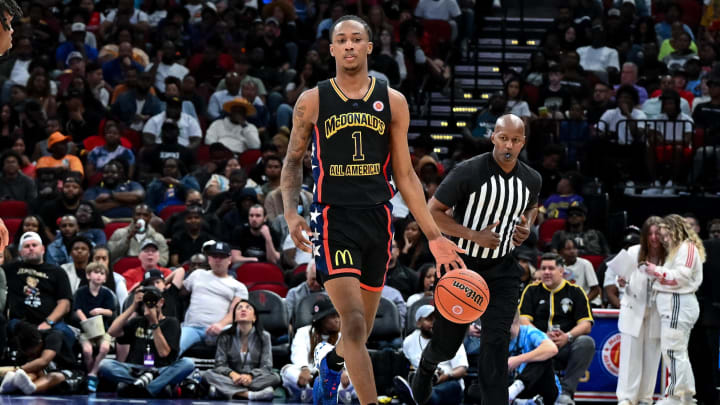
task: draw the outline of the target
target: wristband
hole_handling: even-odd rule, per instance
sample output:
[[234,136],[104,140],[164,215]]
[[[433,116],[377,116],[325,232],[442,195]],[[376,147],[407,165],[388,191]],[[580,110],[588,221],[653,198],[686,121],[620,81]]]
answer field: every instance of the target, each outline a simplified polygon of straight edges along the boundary
[[46,318],[45,322],[50,326],[53,327],[55,325],[55,321],[50,320],[49,318]]

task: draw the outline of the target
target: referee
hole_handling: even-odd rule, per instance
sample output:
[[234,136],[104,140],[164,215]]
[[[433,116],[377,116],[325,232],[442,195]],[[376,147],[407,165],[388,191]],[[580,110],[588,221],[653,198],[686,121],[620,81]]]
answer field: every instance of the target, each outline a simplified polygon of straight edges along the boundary
[[[511,252],[529,236],[529,225],[535,220],[542,179],[540,174],[517,158],[525,144],[524,122],[516,115],[508,114],[498,118],[491,140],[494,146],[493,151],[464,161],[448,174],[429,203],[431,214],[443,233],[448,235],[467,253],[462,257],[468,267],[482,275],[489,287],[490,299],[487,309],[482,318],[482,342],[479,355],[479,381],[468,388],[468,395],[481,400],[482,405],[492,405],[508,403],[508,354],[510,338],[510,329],[519,299],[520,268]],[[413,398],[418,404],[425,404],[431,395],[432,379],[438,363],[453,358],[464,339],[468,326],[447,321],[437,311],[432,339],[423,352],[420,366],[411,382]],[[452,208],[452,216],[447,214]]]

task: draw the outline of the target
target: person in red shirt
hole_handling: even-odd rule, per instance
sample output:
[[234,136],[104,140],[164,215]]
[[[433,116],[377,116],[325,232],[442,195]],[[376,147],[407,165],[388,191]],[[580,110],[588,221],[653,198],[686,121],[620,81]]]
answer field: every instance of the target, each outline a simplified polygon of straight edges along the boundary
[[158,244],[152,239],[147,238],[141,245],[141,250],[138,257],[141,263],[140,267],[133,268],[126,271],[123,275],[125,277],[129,291],[133,289],[139,283],[143,280],[145,272],[151,269],[157,269],[161,271],[166,278],[171,274],[172,270],[158,266],[159,256]]

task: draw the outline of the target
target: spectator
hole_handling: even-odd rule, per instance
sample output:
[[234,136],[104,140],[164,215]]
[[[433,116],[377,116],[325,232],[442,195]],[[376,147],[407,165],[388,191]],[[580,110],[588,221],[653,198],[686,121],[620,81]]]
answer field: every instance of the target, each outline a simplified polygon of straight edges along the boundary
[[33,59],[33,40],[27,36],[19,36],[15,38],[14,47],[9,55],[6,54],[7,59],[0,65],[2,73],[0,80],[2,83],[3,93],[8,92],[13,84],[26,84],[30,76],[29,67]]
[[456,0],[444,0],[440,2],[433,2],[430,0],[420,0],[415,8],[414,15],[420,19],[435,20],[441,20],[446,21],[450,24],[451,30],[451,41],[454,42],[458,37],[458,21],[462,13]]
[[[186,277],[190,275],[194,271],[200,269],[204,270],[209,268],[208,260],[206,256],[202,253],[195,253],[191,258],[189,262],[189,268],[186,274]],[[210,241],[206,242],[207,243]]]
[[75,78],[83,78],[86,74],[86,62],[85,57],[82,52],[76,51],[72,51],[67,55],[66,59],[62,60],[61,70],[67,66],[69,68],[56,79],[59,86],[57,90],[61,95],[66,92]]
[[49,244],[52,240],[53,234],[46,226],[42,218],[36,215],[28,215],[22,219],[19,228],[15,234],[14,239],[8,247],[8,249],[11,249],[12,256],[8,255],[8,252],[5,253],[5,264],[10,262],[10,257],[17,257],[17,254],[20,249],[20,238],[27,232],[37,232],[41,237],[44,245]]
[[584,70],[594,72],[602,72],[605,74],[620,71],[619,59],[617,50],[606,46],[606,42],[605,33],[602,26],[593,26],[591,36],[591,45],[578,48],[577,52],[580,57],[580,64]]
[[[143,73],[138,73],[138,79],[125,82],[129,90],[118,96],[111,106],[111,114],[128,127],[136,131],[142,130],[148,120],[162,111],[161,100],[151,92],[153,77],[147,72]],[[114,87],[116,84],[111,83]]]
[[[282,267],[291,271],[301,265],[314,262],[314,258],[312,254],[298,248],[295,244],[289,231],[283,240],[281,248],[282,249],[281,258]],[[303,235],[308,238],[307,233],[303,231]],[[280,190],[276,190],[276,194],[280,193]],[[303,205],[299,205],[299,209]],[[284,221],[284,218],[280,219]]]
[[[263,400],[268,401],[272,400],[274,389],[281,384],[280,378],[273,370],[271,335],[262,328],[261,321],[254,305],[244,299],[238,302],[233,309],[233,322],[230,328],[221,334],[218,339],[214,368],[205,372],[202,377],[210,386],[209,398]],[[243,353],[242,360],[236,355],[238,346],[246,349]]]
[[170,158],[163,160],[163,166],[162,177],[154,179],[149,185],[147,189],[146,200],[148,204],[155,212],[159,213],[166,207],[176,205],[182,205],[189,190],[194,190],[199,191],[200,187],[197,180],[192,174],[187,174],[187,170],[181,160]]
[[635,63],[631,62],[627,62],[622,65],[621,77],[620,80],[620,84],[614,86],[614,90],[617,90],[622,85],[626,85],[633,86],[638,93],[639,101],[638,105],[642,105],[648,99],[648,95],[647,91],[644,87],[637,85],[638,75],[638,67]]
[[597,308],[601,306],[602,301],[600,292],[601,291],[595,271],[591,262],[581,257],[578,257],[578,250],[573,239],[567,238],[559,242],[561,247],[558,252],[565,262],[565,272],[562,276],[571,283],[582,288],[586,295],[592,307]]
[[76,172],[80,177],[84,176],[84,170],[81,162],[78,157],[68,153],[68,143],[72,140],[72,136],[66,136],[59,132],[55,132],[50,135],[47,142],[51,156],[44,156],[37,160],[36,169],[47,168],[55,168],[60,171],[71,172]]
[[637,141],[641,138],[639,130],[644,128],[645,124],[644,120],[648,118],[644,112],[638,108],[639,101],[639,97],[636,90],[631,86],[623,85],[616,90],[616,98],[618,107],[614,109],[608,110],[601,116],[597,128],[600,133],[607,132],[611,138],[616,139],[619,145],[627,145]]
[[59,225],[60,235],[48,246],[46,256],[46,263],[53,265],[60,266],[66,263],[70,260],[71,242],[77,235],[79,231],[77,220],[74,216],[69,215],[59,218]]
[[255,258],[260,262],[269,262],[275,264],[279,264],[280,260],[280,255],[275,246],[279,246],[279,236],[268,226],[265,209],[262,205],[256,204],[249,209],[248,216],[248,223],[237,228],[233,231],[232,242],[234,248],[232,252],[234,261],[242,260],[242,257],[249,258]]
[[70,285],[71,291],[73,295],[77,292],[78,288],[88,284],[86,277],[86,269],[89,264],[93,249],[92,244],[88,239],[81,236],[74,236],[68,244],[71,260],[61,265],[60,266],[66,274]]
[[662,60],[666,65],[669,71],[676,71],[682,69],[688,60],[698,58],[696,52],[691,49],[691,36],[683,31],[678,37],[674,44],[674,51],[663,57]]
[[194,55],[188,60],[187,65],[191,73],[193,78],[203,78],[203,82],[207,82],[214,88],[217,84],[227,73],[233,69],[234,65],[232,58],[229,54],[223,53],[224,45],[218,36],[213,36],[207,40],[202,53],[198,53]]
[[405,301],[414,293],[418,283],[416,271],[400,263],[399,259],[400,251],[397,241],[393,237],[392,241],[391,254],[386,275],[386,285],[393,287],[399,291]]
[[548,71],[548,82],[540,87],[539,94],[539,106],[538,111],[540,118],[563,118],[561,111],[565,111],[569,107],[570,93],[562,84],[564,76],[563,72],[560,66],[556,64],[550,67]]
[[[224,168],[221,169],[222,174],[214,173],[210,176],[210,178],[206,183],[203,193],[208,199],[212,200],[220,193],[228,191],[230,182],[229,179],[232,172],[236,170],[242,170],[238,157],[232,156],[224,162]],[[223,162],[219,162],[219,166],[222,167]]]
[[584,201],[583,197],[577,194],[577,189],[581,186],[582,180],[580,174],[576,172],[567,172],[562,175],[557,185],[556,192],[543,201],[542,205],[539,209],[539,215],[538,222],[541,223],[546,219],[568,219],[568,209],[573,203],[582,204]]
[[522,118],[526,125],[532,115],[530,111],[528,103],[524,100],[524,96],[521,92],[523,81],[517,76],[513,76],[505,82],[504,91],[507,102],[506,108],[508,108],[509,112]]
[[586,148],[586,144],[590,139],[590,127],[585,119],[583,105],[576,99],[572,99],[568,116],[569,120],[561,122],[558,137],[558,141],[563,144],[567,145],[567,161],[574,162],[585,161]]
[[174,77],[181,80],[190,72],[185,66],[176,62],[177,55],[178,53],[173,42],[168,40],[162,41],[162,48],[157,51],[157,55],[154,62],[145,67],[145,71],[149,72],[154,78],[154,84],[156,89],[163,94],[166,90],[165,81],[167,77]]
[[[294,335],[291,347],[291,363],[284,366],[281,371],[283,385],[289,392],[293,401],[310,402],[313,398],[313,375],[317,369],[313,358],[318,345],[324,342],[335,346],[340,337],[340,318],[329,298],[324,298],[317,301],[316,305],[312,309],[312,323],[298,328]],[[343,370],[341,381],[345,386],[349,385],[349,379],[345,370]],[[337,390],[350,393],[351,386],[343,390]],[[340,400],[348,396],[343,395]]]
[[[675,89],[673,76],[667,75],[661,76],[660,88],[651,94],[651,96],[642,107],[643,112],[647,115],[647,119],[656,119],[662,112],[662,101],[660,97],[663,91]],[[687,99],[681,97],[680,104],[681,102],[681,111],[687,115],[691,115],[690,105]]]
[[[455,356],[451,359],[438,364],[433,381],[432,394],[427,404],[462,403],[464,385],[463,377],[467,374],[468,360],[464,346],[461,344]],[[431,305],[423,305],[415,312],[415,320],[417,328],[403,340],[403,353],[410,363],[417,370],[420,366],[420,360],[424,348],[429,342],[433,334],[434,314],[435,308]],[[401,399],[407,403],[412,403],[411,389],[408,383],[401,377],[395,377],[394,382],[395,389]]]
[[127,227],[121,228],[116,230],[111,237],[108,244],[113,260],[128,256],[138,256],[141,244],[147,239],[152,239],[156,244],[160,251],[160,264],[165,265],[169,259],[168,247],[164,236],[155,230],[150,224],[153,217],[150,208],[145,204],[139,204],[134,209],[132,221]]
[[[181,80],[173,76],[169,76],[164,80],[165,86],[165,99],[174,98],[181,98],[182,102],[182,112],[183,112],[197,119],[198,118],[198,114],[194,105],[191,101],[182,99],[181,96]],[[164,103],[163,102],[163,110],[167,104]]]
[[282,162],[281,158],[277,157],[270,156],[265,159],[265,183],[261,187],[261,191],[263,196],[267,196],[273,191],[280,187],[280,176],[282,169]]
[[[281,189],[278,187],[266,195],[263,204],[267,211],[269,222],[274,223],[281,218],[282,218],[284,211]],[[300,192],[300,200],[298,206],[298,212],[308,219],[313,198],[312,192],[302,189]],[[268,159],[272,159],[269,156]]]
[[[528,285],[523,293],[519,306],[522,325],[531,325],[546,333],[559,349],[559,354],[554,358],[555,367],[566,371],[561,381],[561,393],[555,403],[559,405],[574,404],[573,397],[579,381],[585,374],[595,353],[595,342],[589,335],[593,322],[587,298],[581,287],[572,285],[563,279],[563,262],[561,257],[552,253],[543,255],[539,271],[542,275],[542,283]],[[551,315],[550,306],[556,309]]]
[[71,347],[63,337],[63,333],[56,330],[41,330],[31,323],[20,321],[13,329],[13,333],[19,352],[19,361],[23,364],[14,371],[7,371],[0,387],[0,393],[10,393],[18,390],[27,395],[46,392],[66,381],[77,380],[80,376],[75,369],[75,357]]
[[665,12],[665,21],[658,22],[654,27],[658,44],[662,44],[666,40],[671,38],[674,31],[686,32],[694,42],[694,37],[691,28],[681,22],[680,18],[682,14],[682,8],[676,3],[669,3]]
[[[384,298],[392,302],[396,306],[400,320],[400,328],[404,330],[408,309],[405,300],[400,291],[393,287],[386,284],[383,287],[381,293],[382,298]],[[381,340],[374,342],[381,348],[390,347],[394,349],[399,349],[402,344],[401,336],[391,340]]]
[[[215,120],[222,118],[223,112],[226,103],[242,97],[240,91],[243,78],[241,75],[235,72],[230,72],[225,75],[224,83],[225,89],[216,91],[212,94],[208,103],[207,115],[211,120]],[[246,108],[246,116],[255,115],[247,113],[248,108]],[[251,103],[255,100],[245,100]],[[224,112],[229,115],[229,110]]]
[[[118,304],[122,305],[125,301],[128,295],[126,278],[121,275],[113,271],[109,273],[113,276],[106,279],[106,286],[112,290],[116,295]],[[96,246],[92,253],[92,262],[94,262],[102,264],[109,269],[110,268],[109,251],[105,246]]]
[[131,43],[127,41],[124,41],[119,44],[117,57],[103,64],[102,67],[104,80],[110,85],[114,87],[127,78],[126,70],[134,70],[139,74],[145,69],[133,59],[133,48]]
[[[101,378],[117,383],[125,383],[117,389],[120,396],[143,397],[156,397],[162,394],[164,390],[170,390],[193,372],[195,366],[191,359],[179,357],[180,324],[177,319],[165,316],[162,312],[164,300],[160,291],[153,287],[146,287],[143,291],[135,294],[132,304],[113,322],[108,331],[111,336],[116,338],[118,343],[130,345],[127,362],[105,359],[101,362],[99,373]],[[158,368],[156,373],[148,371],[146,367]],[[140,378],[132,377],[133,373],[142,373]]]
[[534,276],[537,271],[535,265],[537,262],[538,254],[537,250],[528,248],[525,246],[520,246],[514,249],[513,253],[521,269],[520,284],[520,293],[524,290],[526,286],[534,281]]
[[194,160],[194,153],[184,146],[178,143],[179,131],[178,124],[174,121],[168,118],[162,125],[160,134],[161,140],[160,144],[151,144],[145,147],[142,152],[139,164],[139,176],[148,180],[159,176],[162,171],[163,163],[165,159],[172,158],[180,160],[190,167],[192,167]]
[[16,136],[10,148],[17,153],[21,158],[20,166],[21,166],[22,173],[31,178],[35,178],[36,167],[34,162],[32,162],[25,152],[25,141],[22,136]]
[[418,224],[411,216],[405,227],[403,234],[403,241],[399,258],[400,263],[410,268],[417,268],[426,263],[435,263],[434,259],[430,251],[427,239],[420,229]]
[[26,87],[27,94],[27,98],[38,102],[46,116],[55,116],[57,109],[57,101],[55,95],[52,91],[53,84],[44,68],[36,65],[31,71]]
[[707,225],[709,239],[716,239],[720,238],[720,219],[718,218],[714,218],[708,223],[708,227]]
[[436,278],[436,269],[434,263],[426,263],[418,269],[418,285],[414,291],[419,291],[411,296],[407,299],[407,307],[411,308],[414,303],[419,300],[426,297],[432,297],[434,290]]
[[588,124],[597,124],[600,118],[606,111],[614,109],[616,106],[612,98],[612,92],[610,87],[607,83],[599,82],[594,85],[594,90],[592,99],[587,110],[586,116]]
[[199,208],[202,218],[201,224],[202,226],[202,231],[214,237],[220,235],[220,229],[221,227],[219,218],[215,215],[211,213],[205,212],[204,208],[205,204],[201,193],[196,190],[190,190],[186,193],[185,204],[186,210],[174,214],[166,221],[164,235],[167,239],[178,233],[184,231],[185,227],[185,217],[188,211],[192,208]]
[[[213,203],[220,198],[225,202],[215,211],[219,218],[222,214],[222,233],[231,235],[235,228],[243,226],[247,223],[250,208],[259,203],[255,189],[246,187],[236,191],[232,186],[239,177],[243,178],[243,182],[246,177],[243,171],[239,170],[234,172],[230,179],[231,188],[227,192],[219,194],[213,201]],[[211,203],[210,211],[214,207]]]
[[56,62],[58,69],[63,69],[70,65],[69,61],[74,52],[80,53],[81,58],[86,58],[90,61],[95,62],[98,56],[98,51],[95,47],[90,45],[85,42],[87,33],[86,32],[86,25],[81,22],[76,22],[71,24],[71,34],[67,41],[60,44],[57,49],[55,55]]
[[[256,110],[256,114],[252,115],[248,115],[248,122],[256,126],[260,137],[264,138],[268,136],[268,127],[270,123],[271,114],[269,108],[258,95],[258,89],[257,84],[253,81],[245,81],[241,87],[241,97],[249,101]],[[275,103],[272,107],[275,112],[277,127],[290,126],[292,118],[292,106],[283,102],[285,100],[278,93],[274,92],[269,100]]]
[[104,80],[102,74],[102,66],[97,63],[90,63],[85,67],[86,79],[88,86],[96,100],[100,102],[104,108],[109,109],[110,96],[109,85]]
[[107,242],[104,230],[104,224],[93,203],[89,201],[81,201],[77,208],[75,216],[77,220],[79,229],[78,235],[88,238],[94,246],[104,246]]
[[87,163],[85,167],[85,172],[88,178],[93,178],[98,171],[102,171],[106,164],[113,160],[122,160],[129,169],[129,178],[133,178],[135,166],[135,156],[132,150],[121,145],[121,136],[119,126],[113,121],[106,121],[103,130],[105,145],[97,147],[91,150],[87,157]]
[[568,208],[568,219],[566,223],[566,229],[557,232],[553,235],[551,243],[553,249],[558,250],[562,247],[560,241],[567,238],[572,238],[575,242],[580,255],[607,255],[610,251],[606,240],[603,234],[599,231],[592,229],[585,230],[585,224],[587,213],[587,207],[582,203],[573,203]]
[[161,291],[165,303],[163,307],[162,311],[165,316],[178,319],[184,315],[184,301],[181,292],[185,275],[184,267],[180,267],[176,269],[165,278],[165,273],[157,268],[151,268],[144,273],[142,281],[133,288],[133,295],[141,291],[141,287],[154,287]]
[[555,193],[562,174],[559,169],[563,161],[565,151],[565,147],[557,144],[548,144],[543,149],[542,159],[533,166],[541,175],[543,183],[539,198],[544,199]]
[[194,205],[187,208],[184,217],[185,229],[181,232],[174,234],[170,243],[170,266],[177,267],[189,260],[192,255],[201,251],[203,245],[206,241],[210,240],[214,237],[203,231],[202,209]]
[[702,282],[703,266],[706,256],[704,246],[696,233],[689,228],[682,217],[674,213],[663,218],[660,230],[664,245],[668,251],[668,255],[664,263],[659,266],[647,261],[646,272],[657,280],[652,286],[656,294],[656,307],[660,317],[660,346],[664,363],[673,365],[676,371],[669,376],[668,387],[666,394],[666,403],[686,403],[694,401],[695,389],[695,381],[688,355],[688,341],[691,330],[699,316],[699,306],[695,294]]
[[231,325],[234,315],[234,311],[239,301],[248,299],[248,290],[243,284],[228,275],[228,271],[231,261],[230,246],[223,242],[215,242],[207,250],[211,270],[195,270],[183,283],[184,287],[190,294],[190,303],[185,315],[185,321],[182,328],[179,354],[181,355],[196,343],[204,341],[210,344],[214,344],[218,336]]
[[83,194],[83,199],[88,200],[94,200],[98,211],[103,215],[112,218],[127,218],[132,216],[132,211],[136,205],[142,202],[145,196],[145,192],[140,184],[127,179],[126,170],[122,162],[116,160],[107,163],[103,169],[103,175],[100,184],[90,188]]
[[164,124],[168,120],[172,120],[176,123],[179,130],[178,139],[177,143],[190,149],[194,149],[200,144],[202,137],[202,133],[199,123],[197,119],[187,114],[182,112],[182,100],[176,97],[166,100],[166,110],[155,115],[150,118],[142,129],[144,141],[146,145],[153,145],[161,142],[161,133]]
[[[98,315],[103,317],[104,330],[108,330],[117,306],[116,298],[113,292],[104,285],[108,272],[107,266],[97,263],[89,264],[86,270],[88,285],[81,288],[75,293],[73,309],[80,323]],[[91,338],[83,332],[79,338],[82,349],[83,359],[87,372],[87,390],[92,393],[96,391],[98,382],[97,375],[101,362],[109,352],[113,343],[113,339],[107,332],[99,337]],[[93,356],[93,347],[98,347],[98,354]]]
[[[542,398],[542,402],[537,401],[534,403],[541,403],[554,404],[559,392],[559,381],[553,370],[552,359],[558,352],[558,348],[555,344],[547,335],[531,325],[521,325],[519,312],[516,312],[511,328],[511,339],[509,348],[508,369],[513,379],[513,383],[509,387],[509,400],[513,401],[517,398]],[[520,401],[510,403],[519,405]]]
[[472,136],[476,138],[489,138],[494,130],[495,124],[498,118],[505,113],[507,106],[507,100],[503,94],[498,93],[491,96],[488,102],[488,107],[481,112],[473,121]]
[[41,237],[36,232],[26,232],[20,239],[19,248],[22,261],[2,265],[7,281],[7,301],[9,309],[9,328],[13,329],[17,320],[24,320],[36,326],[38,330],[55,329],[62,332],[67,343],[71,345],[75,340],[74,334],[63,321],[63,317],[70,311],[72,294],[66,273],[57,266],[44,263],[43,258],[45,251]]
[[159,265],[160,249],[157,242],[150,238],[146,238],[140,246],[140,251],[137,257],[140,261],[140,266],[126,270],[123,275],[124,275],[128,287],[128,291],[134,290],[136,286],[142,282],[144,278],[144,276],[149,270],[156,269],[162,272],[165,277],[171,276],[171,270]]
[[[621,333],[621,351],[619,367],[618,383],[616,393],[620,404],[635,403],[642,401],[651,403],[656,382],[658,364],[660,360],[660,320],[659,315],[651,300],[652,291],[647,288],[653,281],[640,265],[646,261],[659,265],[663,263],[667,254],[660,232],[662,218],[651,216],[645,221],[640,236],[640,243],[627,249],[627,252],[633,260],[632,270],[628,279],[618,278],[618,284],[627,290],[621,299],[618,328]],[[608,268],[606,279],[612,269]]]
[[219,119],[212,123],[207,131],[205,142],[208,145],[219,142],[234,153],[242,153],[250,149],[260,149],[260,140],[258,134],[258,129],[251,123],[247,122],[246,117],[256,114],[255,108],[245,98],[236,98],[223,103],[223,109],[227,114],[224,119]]
[[314,260],[308,263],[305,272],[305,278],[304,282],[289,290],[285,298],[285,303],[288,314],[293,315],[295,310],[302,299],[314,293],[323,291],[323,288],[317,280],[316,268]]
[[20,166],[22,159],[14,150],[7,150],[0,159],[2,166],[2,174],[0,177],[0,199],[5,200],[15,200],[29,202],[34,202],[37,195],[37,189],[34,181],[20,171]]

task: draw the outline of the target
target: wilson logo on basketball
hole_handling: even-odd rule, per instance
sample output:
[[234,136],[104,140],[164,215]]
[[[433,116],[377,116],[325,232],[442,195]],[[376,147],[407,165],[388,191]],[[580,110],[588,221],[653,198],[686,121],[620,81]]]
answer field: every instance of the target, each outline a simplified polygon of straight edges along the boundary
[[462,283],[457,281],[453,281],[453,286],[464,292],[467,298],[469,298],[477,304],[481,306],[484,300],[484,297],[476,292],[471,288]]
[[384,109],[384,105],[383,102],[379,101],[375,101],[373,104],[373,107],[375,111],[379,112],[383,110]]

